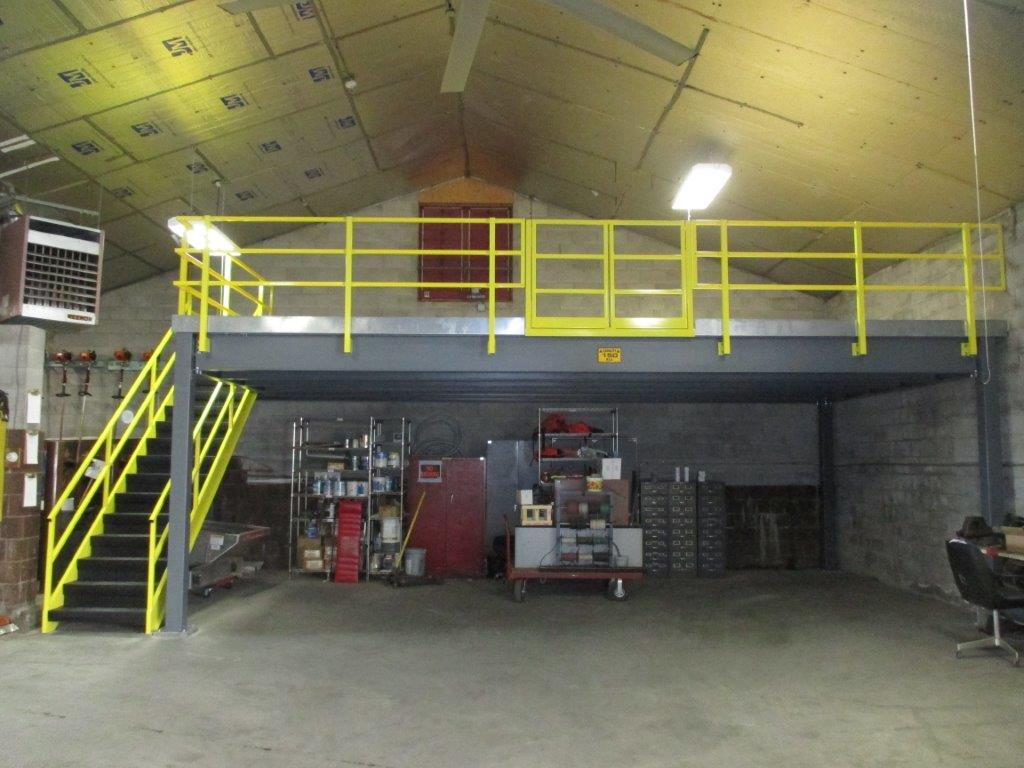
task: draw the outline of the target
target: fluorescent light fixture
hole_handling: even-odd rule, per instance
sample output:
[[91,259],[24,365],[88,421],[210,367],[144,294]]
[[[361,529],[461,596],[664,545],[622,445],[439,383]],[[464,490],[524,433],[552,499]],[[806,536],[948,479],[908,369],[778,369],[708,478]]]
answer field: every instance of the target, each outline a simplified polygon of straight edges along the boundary
[[9,153],[35,145],[35,141],[26,135],[24,134],[12,138],[0,141],[0,152],[5,153]]
[[168,220],[167,227],[179,242],[187,242],[189,249],[200,250],[208,248],[211,254],[218,255],[228,254],[234,256],[239,255],[237,246],[223,233],[213,225],[208,226],[202,221],[193,221],[187,231],[184,223],[175,217]]
[[680,187],[672,203],[672,209],[679,210],[698,211],[707,209],[732,175],[731,165],[719,163],[698,163],[691,168]]

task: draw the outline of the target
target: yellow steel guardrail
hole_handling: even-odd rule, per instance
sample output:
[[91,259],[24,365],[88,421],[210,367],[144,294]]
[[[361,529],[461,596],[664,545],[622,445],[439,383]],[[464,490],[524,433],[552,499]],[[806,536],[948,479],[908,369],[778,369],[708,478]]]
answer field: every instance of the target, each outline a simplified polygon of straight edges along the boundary
[[[190,532],[188,551],[193,548],[256,399],[256,391],[244,386],[210,377],[217,382],[193,428],[192,508],[190,514]],[[170,479],[158,498],[149,518],[149,534],[145,626],[145,633],[152,633],[162,625],[166,608],[167,568],[157,578],[157,564],[167,548],[169,529],[168,523],[158,533],[159,519],[168,502],[171,485]],[[219,435],[223,438],[208,471],[204,474],[201,469]],[[212,417],[212,424],[204,439],[203,430]]]
[[[515,218],[319,217],[204,216],[179,218],[187,227],[198,221],[204,226],[253,223],[332,224],[345,228],[337,247],[242,247],[229,254],[211,254],[208,248],[180,247],[179,313],[199,315],[198,349],[209,350],[209,316],[240,314],[230,299],[247,302],[254,316],[273,314],[275,288],[340,290],[343,298],[344,352],[352,352],[353,294],[364,290],[442,288],[478,289],[487,291],[488,354],[496,352],[496,295],[502,289],[522,290],[527,335],[624,337],[629,336],[693,337],[697,318],[696,291],[717,294],[721,305],[716,315],[722,324],[719,354],[731,354],[732,298],[737,293],[791,291],[796,292],[853,293],[856,336],[851,348],[854,355],[867,354],[868,294],[879,292],[959,293],[964,297],[965,355],[977,354],[975,291],[1006,290],[1002,227],[990,224],[913,222],[529,219]],[[357,280],[358,257],[487,256],[488,281]],[[447,249],[359,247],[361,227],[428,224],[487,225],[487,249]],[[849,265],[852,274],[847,282],[797,283],[736,281],[731,270],[747,260],[824,260]],[[849,245],[833,250],[807,251],[765,250],[733,250],[730,241],[752,229],[809,231],[847,237]],[[864,265],[874,262],[957,261],[962,276],[958,284],[871,283]],[[321,256],[340,259],[341,279],[268,279],[241,258],[249,255],[262,257]],[[947,235],[959,238],[958,250],[938,253],[873,250],[865,244],[865,233],[934,230],[937,240]],[[657,252],[626,252],[616,245],[620,234],[655,229],[678,243]],[[642,287],[621,287],[617,278],[617,267],[642,261],[665,269],[661,284]],[[600,244],[588,250],[569,238],[549,251],[539,246],[546,231],[573,228],[599,233]],[[627,297],[678,301],[678,310],[656,316],[632,316],[619,311]],[[592,297],[602,308],[596,313],[545,313],[539,306],[554,298],[564,306]],[[505,256],[518,261],[519,279],[497,281],[496,259]],[[549,285],[538,271],[545,264],[561,265],[571,285]],[[495,228],[508,225],[518,237],[518,247],[496,249]],[[976,284],[974,271],[989,262],[997,267],[998,283]],[[597,286],[575,285],[585,265],[595,265],[601,278]],[[708,282],[701,278],[700,265],[710,262],[718,264],[719,278]],[[717,236],[718,248],[700,248],[701,238]],[[993,241],[984,253],[974,247],[975,238]],[[213,269],[213,258],[220,258],[222,269]],[[232,276],[236,269],[246,273],[240,280]]]
[[[41,630],[46,633],[56,629],[57,623],[50,619],[50,612],[64,605],[64,586],[77,578],[79,560],[91,554],[92,537],[103,532],[105,516],[112,512],[115,495],[126,489],[127,478],[135,472],[138,458],[145,455],[147,439],[156,435],[156,428],[172,398],[169,375],[176,356],[167,350],[172,334],[169,330],[157,345],[116,408],[113,415],[48,513]],[[60,516],[65,505],[76,493],[78,497],[69,520],[62,524]],[[66,559],[62,556],[76,532],[82,535],[77,547]],[[120,436],[115,439],[115,432],[125,413],[131,415]],[[122,467],[118,467],[122,454],[128,452],[134,440],[135,444]],[[89,510],[95,500],[98,507]]]

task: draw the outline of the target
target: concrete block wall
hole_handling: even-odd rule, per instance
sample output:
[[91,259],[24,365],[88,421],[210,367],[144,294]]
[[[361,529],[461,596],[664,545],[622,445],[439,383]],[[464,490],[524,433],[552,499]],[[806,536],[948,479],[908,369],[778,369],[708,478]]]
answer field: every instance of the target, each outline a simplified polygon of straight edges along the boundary
[[[888,583],[956,595],[942,544],[945,538],[957,530],[965,516],[979,514],[980,502],[974,380],[966,380],[841,402],[836,405],[837,489],[840,564],[843,569],[876,577]],[[1024,334],[1024,295],[1020,290],[1024,260],[1024,226],[1020,224],[1023,204],[1006,217],[1007,294],[988,294],[989,317],[1005,319],[1010,329],[1002,362],[993,373],[1001,395],[1006,513],[1024,515],[1018,501],[1024,487]],[[869,319],[963,319],[962,300],[952,294],[874,294]],[[953,282],[963,277],[955,262],[930,265],[920,263],[897,265],[870,278],[879,282]],[[840,317],[851,310],[847,295],[829,301],[830,311]],[[959,241],[937,244],[934,251],[952,251]],[[987,364],[982,346],[980,364],[984,376]]]
[[867,575],[896,586],[955,594],[955,589],[942,542],[958,529],[967,514],[977,514],[979,502],[978,460],[973,381],[956,381],[840,402],[835,409],[836,513],[841,569]]
[[[712,478],[739,485],[817,485],[817,444],[816,407],[802,404],[663,404],[619,403],[620,434],[636,438],[642,469],[668,479],[676,465],[706,470]],[[237,452],[250,470],[281,474],[289,471],[292,420],[300,416],[316,419],[342,418],[367,429],[370,416],[389,418],[406,416],[415,424],[438,415],[457,425],[463,436],[463,456],[486,456],[487,440],[530,439],[537,422],[537,405],[530,403],[374,403],[258,401]],[[544,404],[553,407],[574,405],[557,402]]]

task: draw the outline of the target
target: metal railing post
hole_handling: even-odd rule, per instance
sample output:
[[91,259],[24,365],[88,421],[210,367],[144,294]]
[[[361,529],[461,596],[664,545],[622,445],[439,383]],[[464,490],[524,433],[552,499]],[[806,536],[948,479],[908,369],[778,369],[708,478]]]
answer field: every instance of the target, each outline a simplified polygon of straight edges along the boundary
[[[964,223],[961,230],[962,238],[964,275],[963,277],[965,308],[965,328],[966,340],[961,346],[962,356],[977,356],[978,346],[974,294],[974,273],[970,224]],[[979,229],[979,240],[983,236]]]
[[496,299],[495,281],[496,277],[496,229],[495,220],[492,216],[488,221],[489,249],[488,256],[489,260],[488,295],[488,335],[487,352],[490,356],[496,353],[495,323],[496,309],[495,305]]
[[186,237],[176,251],[179,256],[179,287],[178,314],[181,315],[191,314],[191,296],[188,287],[183,284],[188,281],[189,274],[187,254],[188,245]]
[[[731,306],[730,267],[728,234],[728,222],[723,221],[720,225],[720,274],[721,298],[722,337],[718,344],[718,353],[723,356],[731,354]],[[696,225],[693,229],[694,240],[696,238]]]
[[852,345],[852,355],[857,356],[867,355],[866,325],[866,303],[863,250],[863,231],[861,222],[855,221],[853,225],[854,249],[855,283],[856,292],[855,296],[857,340]]
[[345,266],[344,273],[345,277],[344,296],[344,336],[343,349],[344,353],[351,353],[352,347],[351,329],[352,323],[352,306],[353,254],[354,247],[353,242],[354,229],[352,217],[348,216],[345,220]]
[[209,215],[203,217],[205,227],[202,256],[201,291],[198,347],[198,351],[207,352],[210,348],[208,336],[209,298],[210,280],[210,260],[209,237],[207,233],[210,231],[211,224]]

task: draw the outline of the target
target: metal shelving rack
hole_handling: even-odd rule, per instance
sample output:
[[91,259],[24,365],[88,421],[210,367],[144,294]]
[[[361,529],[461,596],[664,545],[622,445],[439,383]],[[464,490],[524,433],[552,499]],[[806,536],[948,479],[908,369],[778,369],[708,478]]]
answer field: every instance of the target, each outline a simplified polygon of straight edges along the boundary
[[[364,522],[364,573],[366,579],[387,574],[399,565],[396,561],[404,531],[405,498],[406,492],[406,474],[409,458],[411,423],[407,418],[402,417],[385,419],[371,418],[369,436],[369,468],[367,476],[368,496],[367,512]],[[386,502],[399,508],[398,541],[383,541],[384,535],[381,508]],[[385,490],[379,487],[384,484],[395,485]]]
[[[307,570],[297,570],[294,563],[296,540],[311,522],[316,521],[321,534],[336,534],[336,502],[342,499],[368,500],[370,487],[367,474],[371,466],[369,434],[343,419],[322,419],[314,420],[301,417],[292,422],[291,481],[289,507],[288,572],[313,573]],[[365,481],[366,495],[350,495],[346,492],[350,481]],[[346,485],[345,491],[333,483],[315,482],[319,473]],[[311,439],[311,429],[314,424],[318,433],[327,433],[328,439]],[[325,560],[323,574],[329,579],[334,564]],[[327,462],[347,464],[349,468],[328,470]]]
[[[537,436],[535,440],[535,449],[538,471],[538,484],[542,486],[551,485],[543,480],[545,467],[570,466],[574,464],[584,465],[591,470],[595,464],[599,472],[602,456],[584,457],[577,456],[554,458],[543,458],[542,453],[544,448],[551,444],[561,443],[578,451],[582,449],[593,449],[603,451],[610,457],[619,457],[619,424],[617,408],[562,408],[542,407],[538,409]],[[547,415],[564,414],[574,416],[599,415],[612,422],[610,431],[590,433],[575,433],[571,432],[553,433],[543,431],[543,423]]]
[[[563,408],[541,407],[538,411],[537,436],[535,442],[538,472],[538,485],[545,488],[554,484],[543,479],[547,470],[563,468],[582,469],[582,475],[600,474],[602,458],[621,458],[618,408]],[[605,521],[604,528],[597,529],[566,521],[562,504],[555,503],[554,524],[557,528],[555,568],[596,569],[610,568],[614,552],[613,529],[611,524],[610,504],[611,494],[605,491],[584,491],[571,497],[579,502],[594,503],[595,499],[602,499],[596,503],[608,506],[606,512],[598,511]],[[543,427],[546,417],[553,414],[563,414],[580,419],[596,415],[602,423],[592,425],[606,430],[601,432],[546,432]],[[575,455],[555,458],[542,456],[544,448],[552,445],[569,449],[575,454],[595,451],[596,455]],[[590,562],[585,562],[580,554],[590,554]]]

